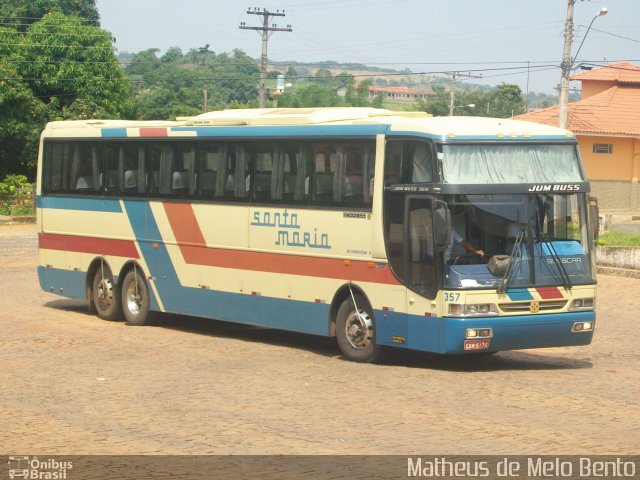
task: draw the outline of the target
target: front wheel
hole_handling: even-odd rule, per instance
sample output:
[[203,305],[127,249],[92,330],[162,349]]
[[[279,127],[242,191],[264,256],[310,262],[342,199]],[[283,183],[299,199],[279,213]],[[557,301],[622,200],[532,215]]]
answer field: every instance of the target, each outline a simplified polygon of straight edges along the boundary
[[337,313],[336,324],[336,335],[339,346],[343,354],[348,360],[365,363],[374,362],[380,358],[381,354],[381,347],[376,344],[376,334],[374,317],[371,309],[363,296],[359,295],[355,295],[355,299],[358,309],[354,306],[353,300],[350,298],[345,299],[341,305]]
[[122,307],[126,321],[129,325],[142,326],[151,324],[153,319],[150,307],[149,288],[145,280],[137,270],[130,270],[125,277],[122,286]]

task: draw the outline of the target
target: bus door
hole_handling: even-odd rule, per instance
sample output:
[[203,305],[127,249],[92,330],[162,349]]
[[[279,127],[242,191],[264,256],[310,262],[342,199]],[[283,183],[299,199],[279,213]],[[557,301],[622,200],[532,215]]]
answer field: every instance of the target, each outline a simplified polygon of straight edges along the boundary
[[386,294],[396,296],[396,301],[402,301],[404,315],[388,316],[396,321],[386,322],[390,328],[386,337],[391,337],[395,343],[400,343],[397,339],[404,339],[410,344],[409,334],[412,330],[407,316],[422,317],[434,315],[436,310],[431,299],[435,298],[437,285],[436,268],[436,253],[433,224],[433,198],[425,195],[410,195],[398,192],[388,192],[385,216],[387,251],[390,265],[393,271],[406,288],[402,288],[403,294],[392,289]]

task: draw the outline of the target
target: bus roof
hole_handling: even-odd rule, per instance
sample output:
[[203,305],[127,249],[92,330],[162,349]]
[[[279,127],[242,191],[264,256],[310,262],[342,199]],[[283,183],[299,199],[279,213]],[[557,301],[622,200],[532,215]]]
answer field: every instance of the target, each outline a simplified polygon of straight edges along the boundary
[[178,130],[182,127],[251,127],[270,126],[371,125],[387,126],[389,133],[425,135],[445,139],[480,139],[565,138],[575,138],[569,131],[546,125],[518,120],[480,117],[434,117],[424,112],[405,112],[363,107],[331,107],[329,108],[280,108],[258,109],[237,109],[209,112],[194,117],[180,118],[175,121],[85,120],[49,122],[43,135],[57,137],[89,137],[100,136],[103,129],[115,130],[144,129],[149,134],[149,130],[162,129]]

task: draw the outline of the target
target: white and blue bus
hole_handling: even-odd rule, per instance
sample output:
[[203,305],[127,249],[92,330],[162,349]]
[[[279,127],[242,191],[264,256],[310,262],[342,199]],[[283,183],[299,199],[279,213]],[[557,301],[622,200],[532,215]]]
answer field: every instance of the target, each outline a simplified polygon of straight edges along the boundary
[[514,120],[461,117],[434,118],[427,115],[366,108],[236,110],[213,112],[173,122],[104,121],[100,120],[51,122],[42,134],[38,171],[39,278],[43,290],[85,300],[100,317],[142,326],[151,322],[157,312],[168,312],[335,337],[346,359],[374,362],[386,347],[455,354],[590,344],[594,330],[596,286],[589,190],[573,134],[565,130]]

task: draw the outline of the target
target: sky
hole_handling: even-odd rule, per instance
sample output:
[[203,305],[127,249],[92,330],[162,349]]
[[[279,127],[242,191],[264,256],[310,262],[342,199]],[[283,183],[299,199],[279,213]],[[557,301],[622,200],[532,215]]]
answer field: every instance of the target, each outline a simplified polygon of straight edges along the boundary
[[[567,0],[281,0],[277,2],[267,0],[250,4],[228,0],[96,0],[102,27],[115,37],[118,52],[137,52],[151,48],[165,50],[177,45],[183,52],[209,44],[212,51],[219,53],[240,49],[255,59],[261,55],[260,35],[257,31],[239,29],[240,22],[259,27],[262,17],[247,13],[247,9],[255,7],[285,11],[285,16],[272,18],[279,28],[291,24],[293,32],[274,32],[270,38],[268,56],[271,61],[321,62],[329,60],[398,69],[410,68],[413,72],[441,75],[445,72],[457,72],[482,78],[458,80],[489,85],[516,83],[524,91],[554,94],[559,83]],[[608,9],[607,15],[596,18],[574,64],[589,62],[598,63],[625,60],[640,64],[640,0],[575,0],[573,57],[590,23],[602,6]],[[577,66],[573,73],[582,72]]]

